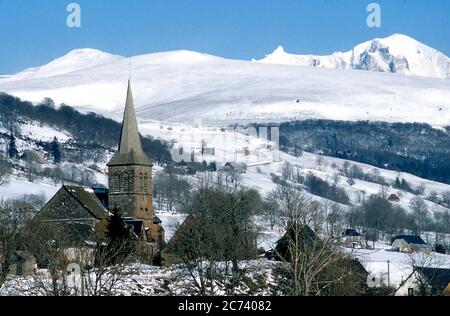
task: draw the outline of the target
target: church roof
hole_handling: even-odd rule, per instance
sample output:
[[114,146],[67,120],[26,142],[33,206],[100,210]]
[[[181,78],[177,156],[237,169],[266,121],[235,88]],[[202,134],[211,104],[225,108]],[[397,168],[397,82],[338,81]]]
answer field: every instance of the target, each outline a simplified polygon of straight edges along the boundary
[[64,189],[72,196],[90,213],[97,219],[103,219],[109,217],[109,213],[101,203],[99,199],[98,199],[93,191],[79,186],[64,185]]
[[108,166],[137,165],[151,165],[152,163],[149,157],[144,152],[142,148],[135,111],[131,85],[130,81],[129,81],[123,121],[118,153],[114,156],[108,164]]

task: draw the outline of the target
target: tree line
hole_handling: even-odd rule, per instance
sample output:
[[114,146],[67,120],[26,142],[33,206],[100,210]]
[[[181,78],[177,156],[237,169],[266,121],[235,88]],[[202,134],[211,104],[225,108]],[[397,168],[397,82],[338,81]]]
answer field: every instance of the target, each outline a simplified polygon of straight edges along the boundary
[[324,155],[369,164],[381,168],[410,173],[423,178],[450,184],[450,127],[443,129],[436,129],[427,124],[415,123],[392,123],[361,121],[357,122],[322,120],[306,120],[278,124],[280,128],[280,145],[281,149],[295,155],[305,151],[314,153],[320,152]]
[[[92,113],[83,114],[68,105],[62,104],[57,108],[51,99],[46,98],[39,105],[34,105],[30,102],[23,101],[18,98],[4,93],[0,93],[0,116],[2,124],[9,130],[11,135],[16,135],[18,127],[17,122],[19,118],[25,118],[34,121],[66,131],[70,133],[79,147],[83,147],[95,146],[99,148],[116,148],[120,137],[121,128],[121,124],[111,119],[106,118],[98,114]],[[171,156],[167,144],[159,140],[148,137],[141,137],[143,149],[155,162],[167,162],[171,160]],[[69,147],[64,149],[70,149],[70,145]]]

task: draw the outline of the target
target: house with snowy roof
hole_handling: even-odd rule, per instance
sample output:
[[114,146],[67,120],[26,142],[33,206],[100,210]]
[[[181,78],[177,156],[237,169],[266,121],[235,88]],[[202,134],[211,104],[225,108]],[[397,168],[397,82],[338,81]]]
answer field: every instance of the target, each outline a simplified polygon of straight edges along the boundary
[[342,240],[347,247],[354,248],[364,248],[365,244],[365,237],[355,229],[346,229],[343,233]]
[[393,238],[391,242],[392,247],[397,249],[402,252],[408,253],[419,252],[427,252],[425,253],[431,252],[432,248],[419,236],[415,235],[400,235]]

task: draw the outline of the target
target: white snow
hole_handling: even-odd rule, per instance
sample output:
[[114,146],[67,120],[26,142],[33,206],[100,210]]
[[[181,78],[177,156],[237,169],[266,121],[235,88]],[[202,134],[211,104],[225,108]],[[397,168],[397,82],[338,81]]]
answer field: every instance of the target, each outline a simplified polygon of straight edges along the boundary
[[41,126],[36,124],[29,123],[21,125],[21,135],[29,137],[33,139],[38,139],[44,141],[52,141],[55,136],[59,142],[65,142],[72,138],[69,134],[64,132],[58,131],[53,128],[46,126]]
[[[258,62],[272,64],[303,66],[310,66],[322,68],[347,69],[359,69],[398,73],[406,75],[411,75],[445,79],[450,79],[450,59],[442,53],[405,35],[399,34],[395,34],[386,38],[378,38],[358,45],[348,52],[337,52],[327,56],[305,55],[296,55],[285,52],[284,48],[280,46],[273,53],[268,55]],[[370,56],[371,63],[367,63],[368,61],[367,56]],[[407,64],[403,63],[406,59]]]
[[416,253],[417,254],[409,254],[380,249],[372,250],[359,249],[354,251],[353,256],[359,259],[369,273],[382,279],[383,283],[387,285],[388,279],[388,270],[391,285],[395,288],[399,287],[404,280],[409,277],[412,272],[412,269],[414,260],[419,265],[426,263],[428,267],[441,268],[446,268],[450,267],[450,255],[442,255],[434,253],[428,255]]
[[[362,120],[396,122],[425,122],[437,127],[450,125],[450,86],[447,80],[376,72],[276,65],[226,59],[188,51],[176,51],[132,57],[132,82],[138,119],[145,120],[180,122],[191,124],[198,118],[210,123],[226,124],[240,122],[260,122],[315,118],[339,120]],[[35,70],[32,75],[17,74],[0,80],[0,90],[34,102],[39,102],[46,97],[54,99],[57,104],[64,103],[75,106],[82,111],[92,111],[120,120],[125,100],[124,93],[129,75],[129,58],[116,56],[103,58],[100,63],[78,65],[79,59],[74,52],[51,64],[51,72],[45,66]]]
[[0,185],[0,199],[19,199],[25,195],[35,194],[36,195],[44,195],[48,201],[60,188],[60,185],[56,186],[48,181],[36,180],[35,182],[31,182],[25,179],[20,177],[13,176],[5,182]]
[[[151,135],[156,138],[160,138],[172,143],[177,147],[182,147],[187,154],[185,161],[189,161],[192,151],[197,152],[196,161],[200,162],[204,160],[208,162],[215,161],[219,167],[227,162],[244,162],[248,167],[246,173],[241,176],[247,186],[257,189],[263,196],[276,188],[276,184],[272,182],[272,174],[281,176],[284,165],[287,161],[294,168],[299,168],[303,177],[310,173],[333,184],[335,174],[340,172],[337,169],[342,169],[346,160],[305,152],[298,158],[280,151],[269,141],[249,135],[247,130],[225,130],[205,125],[191,125],[176,123],[146,122],[139,125],[142,135]],[[369,165],[350,161],[350,164],[360,167],[366,174],[370,174],[376,169],[388,184],[393,184],[397,177],[405,179],[410,186],[415,189],[422,185],[425,187],[424,198],[433,191],[440,195],[445,192],[450,192],[450,185],[428,180],[406,173],[401,173],[379,168]],[[347,182],[348,178],[340,173],[339,187],[345,189],[353,203],[359,203],[362,198],[375,194],[379,194],[383,188],[380,184],[355,179],[355,185],[351,186]],[[402,200],[397,204],[408,211],[410,200],[416,196],[413,194],[390,187],[387,194],[397,194]],[[217,154],[201,156],[200,151],[203,142],[209,148],[214,148]],[[444,208],[432,202],[425,201],[431,213],[435,209],[443,212]],[[245,155],[244,148],[249,148],[248,155]],[[321,198],[313,197],[320,201],[325,201]],[[336,170],[333,165],[337,166]]]
[[57,75],[68,74],[75,71],[87,68],[91,68],[103,63],[116,61],[121,58],[118,56],[103,52],[99,50],[86,48],[87,49],[77,49],[70,52],[64,56],[57,59],[46,65],[34,68],[30,68],[15,75],[13,80],[22,79],[41,79]]

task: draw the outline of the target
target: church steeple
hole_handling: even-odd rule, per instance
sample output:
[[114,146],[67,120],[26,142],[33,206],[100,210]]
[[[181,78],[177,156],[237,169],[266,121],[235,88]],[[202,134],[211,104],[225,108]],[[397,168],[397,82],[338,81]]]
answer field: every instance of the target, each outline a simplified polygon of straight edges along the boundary
[[111,210],[115,208],[122,212],[124,217],[143,224],[141,230],[135,231],[141,238],[158,246],[159,240],[165,236],[159,220],[154,214],[153,201],[152,170],[152,163],[150,159],[143,151],[138,128],[130,80],[129,80],[124,114],[118,152],[111,160],[108,164],[108,181],[109,185],[108,200],[109,207]]
[[128,87],[127,94],[126,103],[123,121],[120,141],[119,148],[119,153],[125,154],[133,150],[136,152],[141,152],[142,150],[137,124],[137,121],[135,113],[134,104],[131,86],[131,82],[128,80]]
[[118,152],[109,163],[108,166],[121,165],[152,165],[151,161],[145,153],[143,152],[137,122],[134,105],[130,79],[128,82],[128,86],[126,102],[123,120]]

